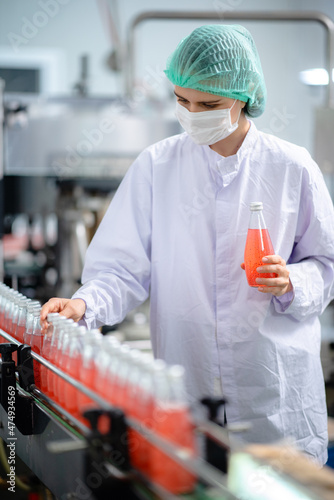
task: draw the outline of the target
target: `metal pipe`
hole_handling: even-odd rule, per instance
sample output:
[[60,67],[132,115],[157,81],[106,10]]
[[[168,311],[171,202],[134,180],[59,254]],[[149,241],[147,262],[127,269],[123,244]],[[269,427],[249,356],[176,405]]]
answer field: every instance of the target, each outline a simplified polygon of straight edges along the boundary
[[212,20],[219,21],[223,20],[244,21],[280,21],[307,22],[311,21],[318,22],[326,29],[327,36],[326,47],[326,65],[329,77],[329,82],[327,96],[328,107],[334,107],[334,83],[332,77],[332,70],[334,66],[334,23],[331,18],[320,12],[314,11],[305,12],[293,11],[218,11],[149,11],[141,13],[133,19],[128,32],[127,44],[128,54],[127,60],[126,91],[128,97],[131,97],[134,86],[134,73],[135,63],[134,59],[135,45],[135,31],[138,25],[147,20]]

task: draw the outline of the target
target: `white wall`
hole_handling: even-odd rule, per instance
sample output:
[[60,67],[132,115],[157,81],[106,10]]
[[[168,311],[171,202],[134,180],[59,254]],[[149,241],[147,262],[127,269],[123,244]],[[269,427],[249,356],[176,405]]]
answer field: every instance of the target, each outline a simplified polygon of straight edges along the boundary
[[[86,52],[90,57],[90,92],[95,95],[115,95],[123,92],[123,79],[109,70],[105,60],[113,47],[100,16],[97,0],[0,0],[0,53],[4,51],[16,57],[26,57],[39,51],[50,52],[58,61],[58,79],[55,87],[59,92],[70,93],[79,76],[79,56]],[[268,104],[264,115],[255,121],[257,126],[283,138],[306,147],[313,152],[313,114],[314,108],[325,103],[324,89],[306,87],[298,80],[299,71],[307,68],[324,66],[325,42],[325,30],[317,23],[281,23],[246,22],[241,23],[250,30],[258,46],[268,89]],[[223,10],[233,11],[248,10],[319,10],[334,19],[334,1],[318,0],[315,7],[314,0],[214,0],[171,0],[167,1],[151,0],[118,0],[119,17],[117,21],[121,40],[124,44],[130,22],[139,13],[149,10],[210,10],[216,10],[219,16]],[[150,21],[138,26],[136,40],[136,83],[142,85],[143,79],[153,72],[159,75],[164,66],[166,59],[180,40],[196,27],[207,22],[177,21]],[[149,88],[151,93],[159,97],[167,96],[168,83],[158,76]],[[115,4],[109,0],[110,5]]]

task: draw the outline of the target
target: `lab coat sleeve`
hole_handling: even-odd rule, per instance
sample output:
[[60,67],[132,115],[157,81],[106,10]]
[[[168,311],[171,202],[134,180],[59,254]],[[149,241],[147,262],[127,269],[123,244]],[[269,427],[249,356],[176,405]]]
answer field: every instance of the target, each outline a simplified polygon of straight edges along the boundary
[[307,170],[303,178],[298,220],[296,231],[295,243],[291,254],[287,262],[287,267],[290,273],[290,279],[293,286],[293,291],[288,297],[274,298],[273,301],[276,312],[283,314],[288,314],[298,321],[302,321],[312,316],[321,314],[334,296],[334,217],[333,204],[320,171],[314,163],[310,174]]
[[129,311],[145,301],[149,294],[151,266],[150,262],[151,244],[151,166],[150,155],[145,151],[137,159],[130,168],[119,187],[87,250],[82,277],[82,286],[71,298],[82,298],[86,304],[86,310],[82,323],[89,328],[98,327],[105,324],[112,325],[121,322]]

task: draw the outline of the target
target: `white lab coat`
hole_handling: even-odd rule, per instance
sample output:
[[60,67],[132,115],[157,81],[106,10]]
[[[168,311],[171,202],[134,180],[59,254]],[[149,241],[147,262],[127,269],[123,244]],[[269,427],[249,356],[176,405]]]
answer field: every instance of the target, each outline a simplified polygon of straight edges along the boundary
[[[132,165],[120,186],[88,250],[82,279],[83,285],[74,296],[86,300],[85,324],[90,327],[121,322],[127,313],[145,300],[150,292],[151,336],[155,356],[173,364],[185,365],[187,390],[192,401],[213,393],[215,381],[219,376],[226,399],[227,422],[248,421],[253,427],[243,435],[246,441],[268,443],[290,436],[299,448],[323,463],[327,457],[327,424],[324,383],[320,359],[320,325],[318,317],[333,297],[334,229],[333,205],[319,169],[305,149],[260,132],[253,123],[237,155],[224,158],[206,146],[195,145],[186,133],[171,137],[145,149]],[[277,299],[248,286],[245,274],[241,268],[250,212],[250,201],[263,201],[264,215],[276,253],[287,261],[294,292]]]

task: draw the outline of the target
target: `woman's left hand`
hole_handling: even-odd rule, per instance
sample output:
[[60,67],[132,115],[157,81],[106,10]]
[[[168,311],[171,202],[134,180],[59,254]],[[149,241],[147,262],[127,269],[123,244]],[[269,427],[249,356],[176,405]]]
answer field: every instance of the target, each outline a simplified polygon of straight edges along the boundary
[[[278,255],[269,255],[262,259],[264,265],[257,268],[257,272],[262,273],[274,273],[278,276],[274,278],[257,278],[256,281],[260,285],[257,290],[264,293],[270,293],[276,296],[281,296],[288,292],[292,290],[292,286],[291,282],[289,278],[289,272],[286,266],[286,263],[283,258]],[[245,269],[244,263],[240,266]]]

